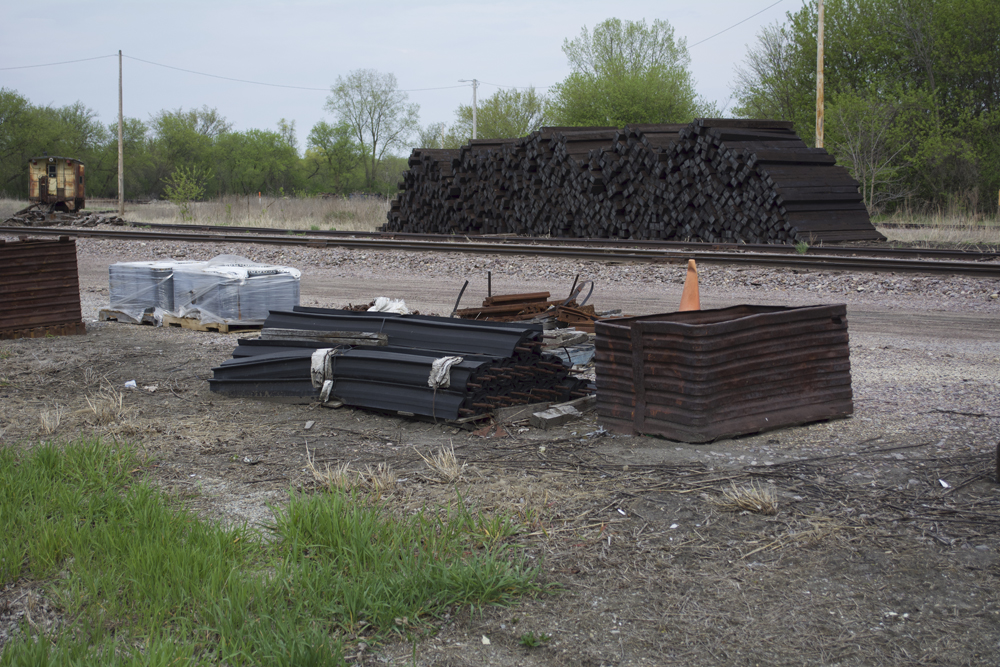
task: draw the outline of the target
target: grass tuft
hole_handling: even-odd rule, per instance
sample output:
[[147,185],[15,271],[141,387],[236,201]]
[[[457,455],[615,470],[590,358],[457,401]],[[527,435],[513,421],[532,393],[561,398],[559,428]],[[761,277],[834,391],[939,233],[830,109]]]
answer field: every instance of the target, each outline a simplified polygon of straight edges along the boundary
[[466,467],[465,462],[459,463],[455,455],[454,450],[453,443],[449,443],[447,447],[443,446],[439,449],[438,453],[428,457],[414,448],[423,460],[427,466],[437,477],[448,483],[458,480],[462,475]]
[[721,497],[713,500],[714,504],[723,511],[735,511],[757,513],[767,515],[777,514],[777,501],[774,489],[769,486],[764,486],[754,483],[744,486],[737,486],[733,482],[729,489],[723,489]]
[[85,398],[87,404],[96,425],[102,426],[114,423],[128,416],[128,411],[124,406],[124,395],[120,392],[111,388],[105,389],[94,395]]

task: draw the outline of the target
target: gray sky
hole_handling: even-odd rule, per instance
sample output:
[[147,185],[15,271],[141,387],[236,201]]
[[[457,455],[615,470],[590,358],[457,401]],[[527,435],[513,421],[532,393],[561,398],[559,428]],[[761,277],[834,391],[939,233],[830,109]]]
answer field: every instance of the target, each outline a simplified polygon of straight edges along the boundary
[[[698,94],[724,108],[733,104],[729,98],[735,70],[763,25],[783,20],[786,12],[799,10],[803,0],[697,0],[599,2],[590,0],[508,0],[501,2],[409,1],[353,2],[306,0],[263,2],[256,0],[126,0],[50,0],[41,5],[20,0],[3,0],[0,15],[0,87],[12,88],[35,104],[60,106],[79,101],[96,111],[105,124],[117,120],[118,67],[117,56],[48,67],[2,69],[112,55],[124,51],[124,115],[146,120],[158,110],[213,106],[238,129],[275,129],[280,118],[296,121],[301,145],[313,124],[322,119],[333,120],[323,109],[331,84],[353,70],[365,67],[396,74],[399,85],[420,107],[421,123],[454,122],[457,105],[471,103],[471,87],[457,80],[478,78],[481,99],[504,87],[533,85],[540,89],[563,80],[569,73],[562,42],[610,17],[637,20],[667,19],[679,38],[687,38]],[[309,90],[253,85],[177,71],[143,61],[230,78],[317,89]]]

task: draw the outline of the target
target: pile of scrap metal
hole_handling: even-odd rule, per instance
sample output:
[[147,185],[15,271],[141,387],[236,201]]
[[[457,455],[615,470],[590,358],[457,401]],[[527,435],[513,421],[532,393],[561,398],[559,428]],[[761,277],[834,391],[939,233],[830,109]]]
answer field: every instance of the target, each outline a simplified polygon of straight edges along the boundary
[[[482,307],[461,309],[456,308],[452,315],[463,319],[503,322],[527,321],[547,323],[555,326],[572,327],[582,331],[594,332],[594,322],[599,318],[593,305],[585,305],[593,292],[593,281],[578,282],[578,276],[567,299],[550,300],[551,294],[546,292],[501,295],[492,295],[491,285],[489,290],[490,296],[483,300]],[[577,300],[583,289],[589,285],[590,290],[579,304]],[[468,285],[468,280],[463,288],[462,293]]]
[[241,339],[231,358],[215,369],[210,390],[232,396],[306,397],[326,403],[338,402],[347,405],[452,420],[487,414],[498,408],[532,403],[565,401],[592,394],[588,382],[569,376],[569,368],[556,356],[542,351],[542,328],[540,324],[479,322],[438,317],[297,307],[290,311],[271,311],[259,339]]

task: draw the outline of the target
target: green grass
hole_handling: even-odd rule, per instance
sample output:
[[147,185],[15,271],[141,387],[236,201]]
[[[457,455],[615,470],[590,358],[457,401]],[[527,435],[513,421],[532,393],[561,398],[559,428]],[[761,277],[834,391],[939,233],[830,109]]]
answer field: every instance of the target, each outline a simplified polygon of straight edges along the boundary
[[0,665],[32,664],[41,665],[107,664],[120,665],[214,664],[343,665],[342,643],[360,638],[375,643],[391,635],[413,637],[431,629],[434,617],[457,605],[512,604],[519,596],[537,591],[536,572],[507,541],[482,538],[495,530],[494,521],[457,507],[400,518],[374,497],[335,491],[318,495],[292,494],[286,507],[275,508],[275,522],[266,537],[245,527],[224,527],[201,519],[138,477],[143,467],[133,449],[86,440],[61,446],[42,444],[25,453],[0,450],[0,586],[24,578],[38,582],[66,623],[58,636],[40,636],[30,625],[0,653]]
[[544,633],[540,633],[536,635],[532,630],[520,636],[519,643],[526,648],[536,648],[547,642],[551,639],[551,636]]

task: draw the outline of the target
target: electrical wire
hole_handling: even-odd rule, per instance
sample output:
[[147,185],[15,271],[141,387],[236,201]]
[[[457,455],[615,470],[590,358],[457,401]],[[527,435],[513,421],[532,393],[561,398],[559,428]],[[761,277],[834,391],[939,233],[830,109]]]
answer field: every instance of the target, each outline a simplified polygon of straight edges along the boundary
[[154,62],[127,55],[123,57],[147,64],[192,74],[213,78],[243,83],[272,87],[303,90],[329,92],[329,88],[321,88],[287,85],[255,81],[217,75],[186,69]]
[[740,25],[784,1],[782,0],[778,0],[767,7],[739,22],[728,27],[723,30],[695,43],[688,46],[688,49],[692,48],[710,40]]
[[533,88],[536,90],[545,90],[554,86],[506,86],[489,82],[479,81],[480,84],[492,85],[503,89],[516,89],[525,90]]
[[9,70],[13,70],[33,68],[44,67],[68,64],[83,62],[107,58],[117,57],[118,54],[111,54],[109,55],[99,56],[74,60],[49,63],[32,65],[28,65],[8,67],[0,67],[0,71]]

